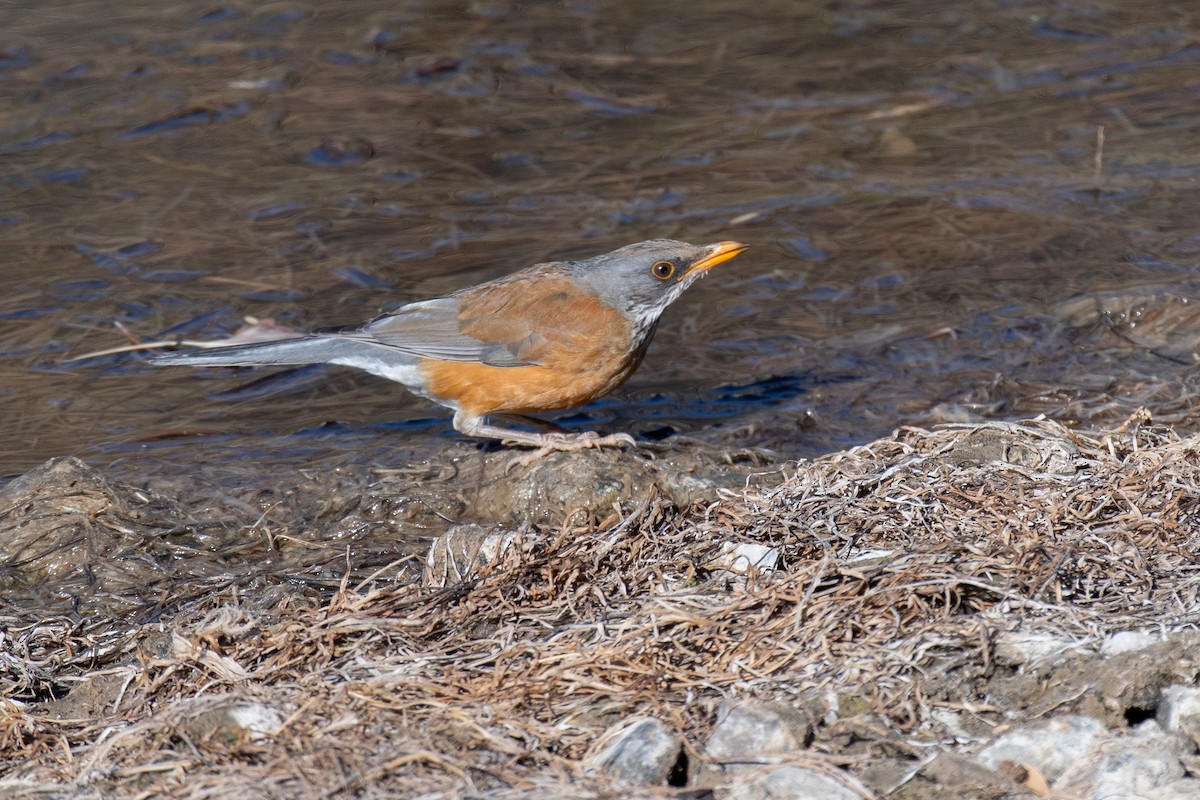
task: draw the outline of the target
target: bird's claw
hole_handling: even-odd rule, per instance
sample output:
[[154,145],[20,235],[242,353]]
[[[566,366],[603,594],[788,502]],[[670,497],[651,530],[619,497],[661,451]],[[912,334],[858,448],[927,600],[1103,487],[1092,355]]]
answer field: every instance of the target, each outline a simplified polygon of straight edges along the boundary
[[531,452],[510,460],[506,467],[506,473],[516,466],[527,467],[549,454],[555,452],[574,452],[591,448],[599,448],[609,446],[628,446],[636,448],[636,443],[631,435],[624,433],[609,434],[604,436],[592,431],[577,434],[547,433],[540,436],[541,445]]

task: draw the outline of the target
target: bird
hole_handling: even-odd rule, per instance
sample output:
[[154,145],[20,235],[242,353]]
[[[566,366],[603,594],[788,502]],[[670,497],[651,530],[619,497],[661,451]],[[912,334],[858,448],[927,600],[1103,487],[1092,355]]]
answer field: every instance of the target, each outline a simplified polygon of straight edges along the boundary
[[227,366],[294,365],[324,363],[353,367],[402,384],[413,393],[453,410],[453,428],[463,435],[538,448],[535,457],[554,451],[637,444],[629,434],[568,433],[558,425],[528,415],[575,408],[602,397],[620,386],[640,366],[663,311],[708,270],[741,254],[749,245],[730,240],[701,246],[662,238],[634,243],[592,258],[537,264],[487,282],[441,296],[402,305],[356,327],[320,330],[293,338],[161,354],[151,361],[156,365]]

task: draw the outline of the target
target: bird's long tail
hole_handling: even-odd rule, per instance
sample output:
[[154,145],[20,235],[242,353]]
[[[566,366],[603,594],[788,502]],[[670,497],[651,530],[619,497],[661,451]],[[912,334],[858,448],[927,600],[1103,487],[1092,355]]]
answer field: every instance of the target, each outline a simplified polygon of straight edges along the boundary
[[277,341],[222,347],[185,352],[174,352],[155,357],[150,362],[156,365],[225,366],[287,365],[335,362],[362,354],[363,344],[348,338],[318,335]]

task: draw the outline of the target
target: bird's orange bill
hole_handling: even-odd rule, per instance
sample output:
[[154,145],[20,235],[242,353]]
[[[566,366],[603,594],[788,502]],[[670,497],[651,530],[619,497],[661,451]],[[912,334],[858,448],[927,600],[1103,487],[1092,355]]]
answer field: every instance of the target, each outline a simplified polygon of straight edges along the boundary
[[710,246],[708,254],[695,262],[679,277],[679,281],[694,273],[700,273],[731,259],[748,249],[748,245],[734,241],[725,241]]

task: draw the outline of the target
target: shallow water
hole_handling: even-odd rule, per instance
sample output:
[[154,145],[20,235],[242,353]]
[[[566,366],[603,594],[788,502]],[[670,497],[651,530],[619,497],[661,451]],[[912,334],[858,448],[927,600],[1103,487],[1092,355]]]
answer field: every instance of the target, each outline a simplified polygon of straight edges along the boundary
[[561,420],[665,440],[683,433],[721,446],[773,448],[782,457],[809,456],[869,440],[900,426],[1045,414],[1081,425],[1119,421],[1140,405],[1183,429],[1195,428],[1196,265],[1200,250],[1200,48],[1189,4],[982,2],[951,4],[868,2],[833,9],[826,3],[641,3],[369,2],[210,5],[85,1],[0,7],[0,220],[6,291],[0,299],[0,475],[11,477],[53,456],[72,454],[129,479],[196,473],[241,486],[304,467],[413,463],[455,440],[447,412],[379,379],[332,367],[250,372],[151,369],[139,353],[65,360],[134,340],[224,337],[248,315],[302,328],[358,323],[390,305],[447,292],[541,260],[590,255],[648,237],[748,241],[754,249],[710,274],[667,312],[644,366],[622,390]]

